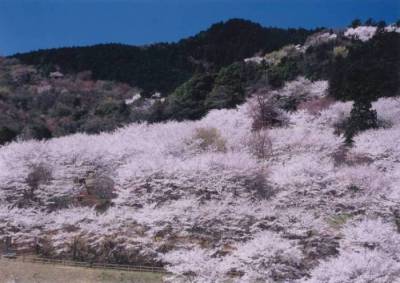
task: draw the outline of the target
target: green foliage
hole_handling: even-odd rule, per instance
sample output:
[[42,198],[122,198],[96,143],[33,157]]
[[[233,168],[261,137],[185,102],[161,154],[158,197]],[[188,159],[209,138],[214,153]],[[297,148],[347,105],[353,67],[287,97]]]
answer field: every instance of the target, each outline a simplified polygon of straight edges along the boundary
[[[349,143],[357,132],[376,126],[376,113],[370,109],[370,102],[382,96],[399,95],[400,54],[397,49],[400,45],[398,33],[380,32],[372,39],[366,42],[351,40],[340,36],[334,40],[309,45],[306,52],[302,52],[292,44],[303,43],[311,31],[300,29],[284,29],[268,28],[243,20],[231,20],[224,23],[219,23],[194,36],[172,44],[163,43],[140,47],[115,44],[109,44],[86,47],[53,49],[15,55],[25,62],[39,66],[39,72],[21,64],[15,59],[7,58],[0,62],[0,99],[7,109],[7,115],[0,114],[1,126],[6,126],[16,132],[14,136],[3,129],[0,133],[0,141],[7,142],[16,137],[16,133],[22,132],[21,137],[41,139],[79,132],[98,133],[102,131],[110,131],[134,121],[158,122],[168,119],[182,120],[187,119],[199,119],[211,109],[232,108],[245,101],[247,95],[255,92],[259,89],[280,88],[287,81],[292,80],[301,75],[313,80],[320,79],[329,79],[331,96],[337,99],[356,101],[351,117],[345,124],[343,128]],[[276,105],[287,111],[296,110],[299,101],[291,98],[280,98]],[[139,91],[117,81],[126,82],[142,88],[141,100],[126,106],[125,101]],[[243,58],[270,52],[265,63],[260,64],[243,62]],[[18,74],[17,70],[29,72],[30,80],[19,84],[14,83],[12,74]],[[65,75],[62,79],[56,80],[43,77],[56,70],[58,65]],[[111,80],[105,82],[91,81],[90,76],[75,73],[90,69],[94,79]],[[156,90],[161,91],[165,99],[148,100]],[[360,25],[361,21],[354,21],[353,26]]]
[[376,26],[377,24],[377,23],[373,18],[369,18],[365,21],[364,25],[369,26]]
[[[203,115],[210,109],[219,108],[231,108],[244,101],[247,93],[252,92],[266,82],[270,87],[277,88],[282,87],[286,81],[290,81],[301,75],[313,80],[326,79],[330,80],[330,92],[333,97],[343,100],[365,99],[366,103],[382,96],[392,96],[398,94],[398,76],[400,63],[398,59],[399,55],[396,48],[398,44],[398,33],[380,33],[371,40],[365,43],[347,40],[343,38],[311,46],[307,49],[305,53],[294,56],[283,56],[278,63],[272,65],[248,63],[234,63],[221,69],[215,77],[211,92],[209,86],[198,93],[197,86],[202,78],[195,77],[176,91],[169,101],[167,114],[164,118],[172,117],[176,119],[194,119]],[[296,109],[297,101],[281,101],[283,109],[291,111]],[[206,98],[203,105],[203,97],[208,92]]]
[[195,74],[190,80],[186,82],[175,90],[168,98],[167,104],[166,108],[164,112],[165,117],[172,119],[180,120],[185,119],[197,119],[204,115],[207,110],[204,104],[204,102],[208,94],[212,90],[214,83],[215,75],[207,74]]
[[123,103],[119,103],[113,100],[108,101],[100,102],[100,103],[96,108],[94,114],[98,116],[103,117],[112,115],[116,113],[122,114],[126,111],[127,111],[126,105]]
[[378,29],[384,29],[387,25],[385,21],[382,20],[378,22],[377,25]]
[[53,112],[53,116],[58,117],[67,117],[72,115],[73,109],[66,105],[60,104],[56,106]]
[[354,19],[351,24],[350,27],[355,28],[362,25],[362,23],[360,19]]
[[[146,120],[152,123],[162,121],[168,118],[166,118],[165,109],[165,104],[160,101],[156,101],[152,106],[150,110],[150,114],[148,116],[144,116],[144,119],[140,118],[136,120],[142,121],[140,120]],[[179,119],[180,118],[174,117],[175,119]]]
[[296,78],[300,73],[300,68],[299,70],[298,62],[296,58],[283,58],[279,64],[271,67],[268,71],[268,76],[269,84],[274,88],[282,87],[285,81],[292,80]]
[[371,103],[362,101],[355,101],[355,102],[351,111],[350,116],[345,125],[345,130],[344,134],[345,136],[345,140],[347,144],[353,144],[353,137],[358,133],[365,130],[378,127],[377,115],[376,111],[371,109],[372,106]]
[[[151,117],[155,116],[158,120],[173,119],[177,120],[190,119],[199,119],[211,109],[227,108],[231,108],[243,102],[249,87],[254,87],[261,78],[263,74],[263,66],[253,63],[237,62],[221,69],[217,74],[213,73],[197,73],[189,80],[176,89],[167,99],[163,109],[160,105],[153,105]],[[149,120],[154,122],[154,117]]]
[[33,97],[27,93],[17,93],[11,97],[11,102],[16,108],[21,110],[24,111],[28,111],[32,107],[32,103]]
[[45,125],[41,124],[35,124],[31,126],[29,130],[30,130],[30,134],[34,139],[41,140],[48,139],[52,137],[52,133]]
[[269,52],[275,50],[291,43],[296,44],[304,42],[306,38],[313,31],[302,29],[290,29],[266,28],[246,20],[234,19],[226,22],[221,22],[213,25],[207,30],[196,35],[172,44],[162,43],[141,47],[118,44],[104,44],[87,47],[75,47],[44,50],[14,55],[25,63],[39,66],[43,74],[47,74],[58,65],[64,73],[76,73],[82,71],[91,70],[95,79],[125,82],[141,88],[147,92],[160,91],[164,93],[170,92],[187,80],[199,69],[205,69],[209,71],[218,70],[222,67],[251,56],[258,52]]
[[262,65],[251,63],[238,62],[221,69],[217,74],[213,88],[207,97],[205,103],[207,109],[233,108],[244,101],[247,93],[247,89],[255,86],[262,78],[264,74],[264,70]]
[[344,46],[336,46],[335,48],[334,46],[333,53],[334,57],[341,57],[345,58],[347,57],[349,52],[348,49]]
[[311,80],[328,79],[334,67],[334,54],[335,42],[328,42],[316,46],[312,46],[307,49],[302,61],[300,62],[302,71],[305,76]]
[[348,56],[345,58],[339,57],[335,60],[330,78],[330,95],[339,100],[358,100],[373,101],[381,97],[394,96],[399,95],[400,77],[399,79],[400,69],[400,54],[399,50],[400,42],[400,34],[393,32],[386,32],[384,33],[379,33],[366,43],[358,44],[350,48]]
[[230,108],[234,107],[238,104],[243,102],[245,98],[245,90],[244,85],[245,81],[244,72],[245,64],[241,63],[236,63],[220,70],[215,80],[215,83],[213,89],[207,97],[205,103],[207,108],[211,109],[214,108],[220,109],[221,108]]
[[[102,131],[110,131],[118,127],[133,121],[130,108],[125,104],[125,100],[130,98],[138,91],[126,85],[116,82],[100,82],[90,81],[87,76],[71,76],[67,75],[58,80],[49,80],[40,73],[32,71],[32,82],[21,84],[14,84],[12,80],[7,78],[9,74],[13,74],[17,70],[30,70],[31,68],[21,64],[15,59],[8,59],[0,60],[0,78],[3,78],[1,88],[11,92],[1,97],[1,109],[7,109],[6,113],[0,113],[0,123],[2,144],[16,138],[17,134],[23,139],[43,139],[81,132],[98,133]],[[16,133],[11,135],[10,129]]]
[[0,145],[2,145],[6,143],[11,142],[17,136],[17,132],[7,127],[3,126],[4,127],[0,127]]

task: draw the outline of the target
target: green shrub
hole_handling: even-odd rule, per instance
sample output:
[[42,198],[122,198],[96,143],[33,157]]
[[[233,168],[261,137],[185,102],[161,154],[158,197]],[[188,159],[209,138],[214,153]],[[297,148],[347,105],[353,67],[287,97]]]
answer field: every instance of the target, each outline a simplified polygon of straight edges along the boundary
[[362,23],[360,19],[354,19],[351,24],[350,27],[355,28],[362,25]]
[[[132,115],[133,119],[135,119],[141,121],[146,120],[152,123],[162,121],[169,117],[165,114],[165,103],[163,103],[159,100],[158,100],[154,102],[149,111],[149,113],[141,113],[137,111],[133,112]],[[181,119],[176,116],[175,119]]]
[[119,111],[120,105],[114,101],[107,101],[99,104],[96,108],[94,114],[98,116],[104,116],[111,115],[114,113]]
[[0,128],[0,145],[2,145],[6,143],[10,142],[16,138],[17,134],[17,132],[5,126],[1,127]]
[[281,87],[283,86],[285,81],[293,80],[294,79],[300,74],[300,70],[298,66],[297,59],[293,58],[283,58],[280,63],[272,67],[268,70],[268,75],[269,83],[272,87],[277,88]]
[[244,63],[235,63],[220,70],[215,80],[214,86],[212,90],[207,97],[205,102],[206,108],[211,109],[232,108],[239,104],[243,102],[245,98],[245,87],[244,83],[245,79],[244,73],[245,69]]
[[276,65],[282,62],[283,59],[289,57],[287,58],[292,58],[297,57],[300,55],[300,51],[296,49],[295,45],[288,45],[276,51],[274,51],[265,55],[265,59],[269,64]]
[[54,116],[59,117],[64,117],[71,116],[72,114],[72,109],[66,105],[60,104],[61,105],[57,105],[56,109],[54,111]]
[[341,57],[345,58],[347,57],[349,52],[347,48],[344,46],[336,46],[335,48],[334,46],[333,53],[335,57]]
[[339,100],[360,100],[373,101],[381,97],[386,97],[399,95],[400,79],[400,54],[399,50],[400,42],[400,34],[393,32],[387,32],[383,33],[379,33],[371,39],[365,43],[360,43],[350,48],[347,58],[338,57],[333,66],[329,81],[329,91],[330,95]]
[[352,144],[354,136],[358,133],[365,130],[378,127],[377,115],[376,111],[371,109],[371,103],[368,102],[356,101],[353,106],[349,118],[346,122],[344,136],[345,134],[345,140],[347,144]]
[[333,41],[320,44],[316,46],[310,46],[306,51],[302,60],[299,64],[303,74],[307,78],[313,80],[324,80],[329,79],[330,75],[332,71],[334,59],[333,51],[336,43]]
[[164,114],[167,118],[179,120],[188,119],[197,119],[201,117],[205,114],[207,110],[204,104],[204,102],[208,94],[212,89],[214,82],[215,76],[210,74],[198,74],[193,76],[190,80],[186,82],[175,90],[168,98],[166,107],[164,111]]
[[39,140],[49,139],[52,137],[52,133],[45,125],[41,124],[37,124],[32,126],[31,125],[30,131],[32,139],[33,138]]

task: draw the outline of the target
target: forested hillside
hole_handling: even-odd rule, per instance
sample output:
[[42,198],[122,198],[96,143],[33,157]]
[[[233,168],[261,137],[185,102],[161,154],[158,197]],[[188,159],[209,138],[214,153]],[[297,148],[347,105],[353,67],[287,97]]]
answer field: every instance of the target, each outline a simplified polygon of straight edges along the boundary
[[55,72],[48,76],[44,76],[35,67],[22,64],[17,60],[12,58],[0,58],[0,145],[18,138],[22,140],[31,139],[46,139],[78,132],[97,133],[104,131],[110,131],[136,120],[135,116],[141,110],[132,111],[129,105],[133,97],[137,97],[139,90],[122,83],[107,81],[93,81],[90,72],[83,72],[72,75],[65,75]]
[[[355,22],[344,30],[319,30],[303,38],[308,31],[269,29],[241,20],[235,20],[216,25],[192,38],[177,43],[138,47],[112,45],[44,51],[0,59],[0,242],[12,235],[15,249],[48,257],[83,261],[161,266],[170,271],[165,282],[213,282],[378,283],[397,282],[400,277],[400,90],[400,26]],[[279,38],[272,44],[268,36]],[[171,83],[163,75],[174,77]]]
[[[78,132],[96,133],[113,130],[127,124],[140,121],[155,122],[171,120],[199,119],[212,109],[233,108],[242,103],[253,94],[281,88],[286,81],[294,80],[298,76],[303,76],[311,80],[326,80],[330,82],[329,94],[333,99],[346,100],[356,100],[354,119],[360,121],[357,125],[350,123],[339,130],[345,132],[349,142],[354,134],[360,129],[377,126],[374,112],[371,108],[371,102],[381,97],[398,95],[400,59],[398,27],[360,26],[341,31],[323,30],[316,32],[304,39],[304,35],[311,32],[303,30],[293,30],[267,29],[247,21],[232,20],[225,23],[213,25],[209,30],[175,44],[138,47],[107,45],[90,47],[47,50],[17,56],[20,60],[14,58],[3,59],[0,63],[1,87],[0,93],[1,107],[8,110],[3,112],[0,127],[0,144],[17,138],[26,139],[33,138],[40,139],[61,136]],[[185,75],[184,82],[176,88],[163,94],[119,82],[122,78],[112,77],[120,72],[128,78],[159,83],[170,76],[178,78],[170,68],[178,62],[175,57],[164,56],[163,52],[179,48],[181,58],[190,58],[190,68],[176,68],[182,74],[194,66],[193,61],[198,65]],[[286,110],[295,110],[300,101],[291,99],[281,102]],[[104,76],[115,81],[96,80],[102,67]],[[57,69],[63,71],[62,78],[51,78]],[[157,67],[154,71],[142,72],[138,70],[142,67]],[[291,44],[275,49],[287,41],[304,42],[296,45]],[[38,64],[33,66],[21,64],[21,60]],[[169,89],[177,82],[167,79]],[[136,53],[139,59],[129,58],[131,52]],[[253,54],[257,51],[256,56],[242,59],[248,54]],[[151,76],[150,80],[139,77],[146,74]],[[106,52],[96,52],[97,48],[105,48]],[[152,55],[142,57],[139,52]],[[363,112],[362,117],[357,117],[359,112]],[[274,51],[260,51],[264,48]],[[148,50],[158,50],[155,54]],[[166,63],[166,58],[174,64]],[[360,125],[361,121],[367,121],[364,125]],[[88,66],[94,70],[87,71]]]
[[159,43],[146,46],[134,46],[118,44],[106,44],[84,47],[74,47],[44,50],[14,55],[25,64],[38,66],[45,72],[52,71],[57,65],[63,72],[74,73],[89,70],[93,72],[93,79],[121,81],[140,88],[147,92],[153,92],[157,91],[166,94],[191,77],[196,70],[218,70],[219,68],[253,55],[258,52],[265,53],[282,47],[288,44],[301,44],[314,31],[303,29],[293,29],[265,28],[258,24],[249,21],[238,19],[234,19],[226,22],[218,23],[192,37],[180,41],[176,43]]

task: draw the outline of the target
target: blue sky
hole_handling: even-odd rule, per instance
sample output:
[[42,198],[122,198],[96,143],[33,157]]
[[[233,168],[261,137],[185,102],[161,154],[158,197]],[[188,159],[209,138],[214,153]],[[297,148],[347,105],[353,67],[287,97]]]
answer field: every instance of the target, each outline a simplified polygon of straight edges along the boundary
[[114,42],[133,44],[145,44],[161,41],[175,41],[179,39],[196,33],[207,28],[210,24],[231,18],[243,18],[255,21],[265,26],[292,27],[313,27],[317,26],[340,27],[347,25],[351,20],[357,17],[363,19],[372,17],[378,20],[382,19],[388,22],[393,22],[400,17],[400,0],[240,0],[0,0],[0,55],[9,55],[15,53],[44,48],[67,46],[88,45],[97,43]]

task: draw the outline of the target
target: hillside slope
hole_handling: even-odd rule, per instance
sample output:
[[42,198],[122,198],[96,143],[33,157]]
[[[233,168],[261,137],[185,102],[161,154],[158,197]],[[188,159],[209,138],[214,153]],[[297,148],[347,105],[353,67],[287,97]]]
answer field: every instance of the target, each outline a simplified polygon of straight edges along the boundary
[[[0,137],[9,137],[12,133],[3,130],[16,123],[29,130],[29,121],[42,122],[60,136],[68,134],[69,125],[79,125],[78,130],[99,134],[77,134],[43,140],[31,140],[23,129],[13,142],[0,145],[0,243],[8,236],[12,236],[15,249],[51,257],[84,261],[163,266],[172,272],[166,280],[172,282],[308,282],[316,283],[379,282],[397,282],[400,277],[400,148],[399,55],[400,29],[395,26],[360,26],[337,32],[326,30],[313,34],[301,45],[291,45],[234,63],[221,69],[197,73],[166,98],[157,93],[147,98],[129,85],[117,82],[92,80],[88,72],[50,76],[13,58],[2,59],[0,63],[0,127]],[[225,24],[214,28],[225,31]]]
[[268,102],[275,96],[284,97],[301,96],[302,102],[297,111],[287,112],[277,109],[275,122],[268,127],[257,127],[257,96],[236,109],[211,111],[204,119],[193,122],[170,122],[159,124],[134,124],[113,133],[94,135],[79,134],[45,141],[29,141],[9,144],[0,148],[0,239],[12,234],[17,249],[34,250],[48,256],[85,260],[165,265],[174,275],[169,279],[177,283],[184,275],[198,282],[221,282],[228,277],[238,282],[395,282],[400,276],[400,217],[399,213],[400,153],[398,142],[400,131],[400,109],[396,98],[382,98],[373,105],[386,127],[366,131],[356,136],[352,147],[343,147],[343,136],[335,134],[338,124],[349,116],[352,102],[335,102],[327,98],[327,81],[310,82],[302,77],[289,83],[281,90],[264,93],[261,100]]
[[124,82],[143,89],[147,92],[157,91],[167,94],[192,76],[195,71],[203,69],[214,70],[253,55],[257,52],[268,52],[289,44],[301,44],[314,31],[303,29],[290,29],[266,28],[250,21],[238,19],[234,19],[218,23],[192,37],[183,39],[176,43],[159,43],[146,46],[134,46],[118,44],[103,44],[85,47],[74,47],[44,50],[14,55],[25,64],[39,66],[45,70],[50,70],[56,66],[60,67],[63,72],[72,73],[89,70],[93,72],[94,80],[110,80]]
[[[114,72],[124,70],[124,74],[132,78],[137,75],[125,65],[129,60],[131,47],[126,46],[118,52],[111,46],[107,55],[126,58],[122,61],[116,59],[113,64],[109,64],[108,59],[100,60],[98,56],[102,56],[95,47],[65,49],[39,52],[40,56],[26,54],[39,66],[26,65],[13,58],[0,58],[0,109],[4,110],[0,115],[0,145],[13,140],[40,139],[61,136],[78,132],[95,133],[114,130],[119,127],[138,121],[157,122],[171,120],[199,119],[213,109],[233,108],[244,102],[246,98],[259,91],[281,88],[286,81],[294,80],[298,76],[304,76],[312,80],[328,80],[330,84],[330,96],[340,100],[363,100],[363,107],[369,107],[369,102],[382,97],[398,95],[400,82],[400,39],[399,28],[393,25],[381,29],[371,26],[362,26],[341,31],[324,30],[308,36],[304,43],[296,45],[291,44],[264,54],[261,50],[257,57],[241,58],[258,46],[268,46],[266,50],[276,48],[288,40],[299,41],[304,34],[299,30],[266,29],[253,23],[240,20],[232,20],[225,23],[220,23],[192,38],[183,40],[175,45],[186,50],[179,55],[191,57],[191,62],[215,62],[199,69],[186,81],[170,93],[149,92],[122,82],[97,80],[96,75],[88,71],[78,72],[66,73],[60,78],[51,78],[56,72],[49,72],[51,68],[35,61],[44,56],[62,60],[67,64],[84,63],[86,58],[95,65],[104,63],[104,74],[111,79]],[[145,73],[152,76],[150,83],[161,83],[164,79],[171,83],[170,77],[178,78],[174,72],[168,69],[173,65],[167,64],[166,75],[162,70]],[[150,66],[156,67],[151,61],[168,58],[157,51],[149,57],[136,54]],[[290,100],[284,102],[286,111],[296,109],[298,101]],[[156,45],[148,48],[156,50],[162,45]],[[225,67],[231,60],[240,60]],[[208,59],[194,60],[193,56]],[[177,57],[169,58],[177,64]],[[170,48],[163,45],[162,51]],[[146,50],[132,47],[132,50]]]
[[[43,139],[71,134],[78,132],[97,133],[104,131],[110,131],[127,124],[138,119],[140,110],[132,105],[140,99],[139,90],[126,84],[108,81],[93,80],[90,72],[83,72],[71,75],[64,75],[58,72],[51,73],[50,76],[45,76],[32,66],[22,64],[17,59],[0,58],[0,145],[16,139],[24,140],[29,139]],[[147,103],[151,103],[158,99],[149,99]],[[51,77],[56,74],[61,77]]]

